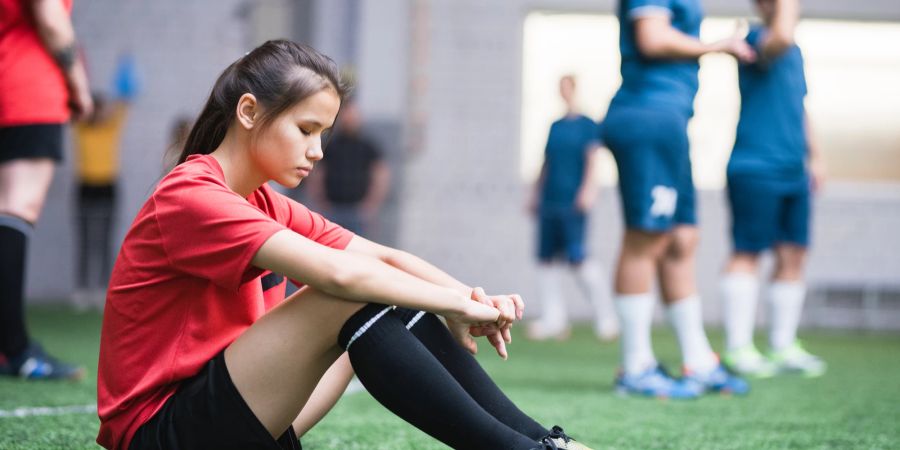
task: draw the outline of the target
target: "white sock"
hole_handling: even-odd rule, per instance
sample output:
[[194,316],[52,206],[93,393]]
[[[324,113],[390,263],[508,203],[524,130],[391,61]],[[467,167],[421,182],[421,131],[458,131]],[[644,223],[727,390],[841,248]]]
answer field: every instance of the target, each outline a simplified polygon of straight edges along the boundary
[[678,339],[682,354],[684,366],[692,371],[703,373],[713,369],[717,366],[718,361],[709,343],[703,327],[701,305],[699,296],[695,294],[674,303],[667,308],[667,315],[671,325],[675,330]]
[[638,374],[656,365],[656,361],[651,344],[651,333],[653,314],[655,303],[654,295],[650,293],[629,295],[619,294],[615,296],[614,303],[622,328],[621,341],[622,363],[624,371],[629,374]]
[[578,283],[594,310],[595,331],[605,322],[616,321],[616,316],[612,301],[609,295],[608,285],[605,281],[602,274],[602,266],[598,263],[589,259],[577,267],[575,271],[575,276]]
[[560,284],[562,274],[564,269],[560,264],[543,264],[538,267],[537,277],[541,306],[541,316],[540,321],[550,328],[563,327],[567,322],[567,314],[566,307]]
[[805,284],[801,281],[775,281],[770,285],[768,298],[770,335],[770,345],[773,351],[778,351],[790,346],[794,343],[806,292]]
[[747,273],[735,272],[737,273],[726,273],[721,280],[720,285],[723,313],[723,321],[726,337],[726,349],[730,351],[738,350],[753,345],[753,337],[759,289],[759,281],[755,275]]

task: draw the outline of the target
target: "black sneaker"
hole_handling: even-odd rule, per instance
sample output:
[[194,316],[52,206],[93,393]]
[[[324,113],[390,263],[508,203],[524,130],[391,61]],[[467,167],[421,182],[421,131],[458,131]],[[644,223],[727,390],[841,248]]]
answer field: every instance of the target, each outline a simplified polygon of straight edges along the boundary
[[563,450],[591,450],[590,448],[578,442],[566,434],[562,428],[555,425],[547,436],[542,439],[542,442],[548,441],[552,444],[554,449]]
[[75,381],[83,379],[86,373],[84,368],[64,363],[49,355],[44,351],[41,345],[36,342],[31,342],[22,355],[8,359],[8,366],[6,374],[29,380],[70,380]]

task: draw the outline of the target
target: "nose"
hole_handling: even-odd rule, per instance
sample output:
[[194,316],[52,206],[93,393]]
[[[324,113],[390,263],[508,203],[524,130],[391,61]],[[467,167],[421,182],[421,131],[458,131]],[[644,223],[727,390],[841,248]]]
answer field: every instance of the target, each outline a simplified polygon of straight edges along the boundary
[[322,159],[324,155],[322,147],[321,139],[317,139],[308,149],[306,153],[307,159],[311,161],[318,161]]

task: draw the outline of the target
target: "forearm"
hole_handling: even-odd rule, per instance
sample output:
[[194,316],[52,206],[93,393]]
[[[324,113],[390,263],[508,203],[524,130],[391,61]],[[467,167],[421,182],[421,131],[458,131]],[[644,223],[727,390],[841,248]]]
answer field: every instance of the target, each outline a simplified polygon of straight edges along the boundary
[[473,288],[463,283],[435,266],[420,258],[407,252],[395,250],[386,258],[386,263],[394,267],[418,278],[443,287],[452,289],[464,296],[469,297]]
[[717,50],[714,44],[706,44],[694,37],[683,33],[672,27],[667,18],[656,17],[640,18],[635,23],[636,40],[640,52],[645,58],[660,59],[696,59],[705,54]]
[[34,0],[30,3],[31,11],[39,38],[60,69],[67,83],[70,92],[76,92],[87,91],[88,82],[85,68],[77,52],[74,30],[67,11],[60,0]]
[[378,259],[350,251],[333,249],[313,242],[291,231],[286,230],[276,233],[266,241],[253,258],[254,266],[280,273],[331,295],[352,301],[381,303],[428,311],[441,315],[454,314],[462,310],[469,297],[460,292],[425,280],[394,267]]
[[799,5],[797,0],[776,0],[776,11],[770,27],[770,33],[788,43],[792,43],[794,38],[794,31],[799,19]]

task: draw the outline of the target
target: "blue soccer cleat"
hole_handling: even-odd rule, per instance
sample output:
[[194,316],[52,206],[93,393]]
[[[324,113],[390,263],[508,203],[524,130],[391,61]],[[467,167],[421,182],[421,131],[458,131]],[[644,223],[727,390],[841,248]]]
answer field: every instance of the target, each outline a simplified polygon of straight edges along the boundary
[[685,368],[684,373],[683,381],[688,384],[693,385],[695,390],[702,392],[716,392],[726,394],[744,395],[748,393],[750,388],[749,384],[742,378],[729,372],[722,364],[719,364],[711,370],[702,373],[691,371]]
[[47,354],[43,349],[41,345],[35,342],[31,342],[22,355],[13,358],[9,358],[7,375],[17,376],[24,379],[31,380],[69,380],[76,381],[84,378],[85,374],[84,368],[71,365],[60,361]]
[[616,391],[622,395],[637,395],[660,398],[685,399],[693,399],[698,397],[704,392],[695,383],[685,383],[672,377],[668,373],[660,364],[637,374],[629,374],[622,372],[618,375],[615,381]]

